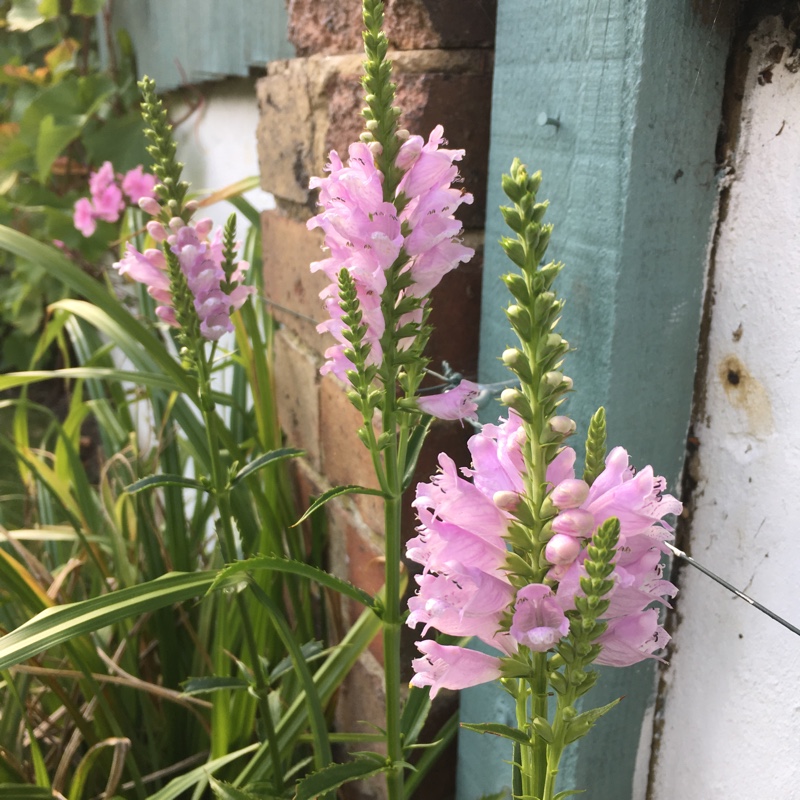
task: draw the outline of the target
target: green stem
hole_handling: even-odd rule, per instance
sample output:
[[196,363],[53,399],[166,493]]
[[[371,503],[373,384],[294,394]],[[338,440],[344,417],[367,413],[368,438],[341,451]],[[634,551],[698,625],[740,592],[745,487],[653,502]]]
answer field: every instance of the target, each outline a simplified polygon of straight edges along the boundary
[[[532,695],[532,718],[548,719],[548,692],[547,669],[547,653],[536,653],[533,659],[534,669],[531,683]],[[547,744],[545,740],[534,733],[533,748],[534,789],[533,796],[542,797],[547,769]]]
[[[527,682],[519,679],[516,697],[516,718],[518,730],[523,732],[530,729],[530,722],[528,714],[528,701],[530,693]],[[532,796],[533,761],[531,748],[523,746],[519,748],[520,758],[519,768],[522,776],[522,793],[526,796]]]
[[390,494],[385,501],[385,611],[383,625],[387,747],[387,754],[392,764],[398,764],[388,774],[388,800],[401,800],[403,796],[403,769],[399,764],[403,758],[403,753],[400,726],[401,712],[400,679],[400,637],[401,631],[400,592],[402,485],[402,473],[397,460],[397,448],[395,406],[395,399],[392,391],[386,391],[383,419],[383,430],[392,434],[385,455],[386,478]]

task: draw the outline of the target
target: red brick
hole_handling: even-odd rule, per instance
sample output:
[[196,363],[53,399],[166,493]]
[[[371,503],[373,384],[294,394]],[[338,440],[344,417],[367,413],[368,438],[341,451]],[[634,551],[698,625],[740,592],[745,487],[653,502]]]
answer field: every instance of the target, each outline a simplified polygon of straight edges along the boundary
[[[369,452],[357,436],[357,431],[362,424],[361,414],[352,405],[346,396],[344,385],[330,374],[323,377],[320,384],[320,444],[322,459],[322,471],[333,486],[340,485],[356,485],[375,489],[379,488]],[[352,499],[367,524],[378,533],[383,531],[383,499],[377,496],[353,494]]]
[[319,359],[286,330],[277,330],[275,337],[275,354],[274,367],[276,399],[280,424],[290,445],[305,450],[309,461],[317,470],[320,466],[319,433],[319,399],[318,394],[319,372]]
[[[496,0],[387,0],[384,27],[391,47],[401,50],[476,47],[494,47]],[[358,51],[363,47],[361,35],[361,0],[327,0],[289,0],[289,37],[300,55],[319,53],[331,54]]]
[[[258,82],[258,93],[261,112],[258,137],[263,188],[281,198],[313,209],[315,200],[308,188],[309,177],[321,174],[332,148],[343,154],[363,129],[363,97],[358,78],[361,73],[360,59],[355,56],[316,57],[271,63],[267,77]],[[443,124],[450,148],[466,150],[465,158],[459,164],[465,187],[476,199],[471,206],[463,205],[459,214],[466,228],[483,228],[488,157],[492,64],[491,53],[479,50],[447,51],[395,52],[394,72],[398,106],[404,110],[399,123],[411,132],[427,136],[436,124]]]
[[323,272],[311,273],[310,264],[325,257],[322,247],[322,236],[318,230],[308,231],[304,221],[291,218],[277,210],[262,212],[263,262],[266,299],[276,320],[293,332],[306,346],[321,355],[335,340],[328,334],[321,334],[316,331],[316,325],[328,318],[318,294],[328,285],[329,281]]

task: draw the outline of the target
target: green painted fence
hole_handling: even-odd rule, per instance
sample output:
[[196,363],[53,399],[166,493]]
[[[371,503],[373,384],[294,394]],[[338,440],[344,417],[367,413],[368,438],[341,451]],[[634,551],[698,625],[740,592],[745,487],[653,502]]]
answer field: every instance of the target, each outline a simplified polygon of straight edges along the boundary
[[[498,179],[516,156],[545,175],[539,197],[551,199],[547,218],[556,225],[548,255],[567,264],[558,285],[567,302],[560,330],[578,351],[568,356],[566,372],[575,380],[576,393],[567,406],[584,435],[589,416],[601,404],[608,408],[609,443],[625,445],[638,465],[650,463],[676,487],[682,465],[691,406],[706,259],[716,198],[715,142],[721,118],[722,91],[729,36],[706,3],[681,0],[499,0],[480,366],[481,381],[502,380],[508,377],[497,358],[512,338],[502,311],[508,297],[497,277],[507,269],[496,241],[504,233],[497,208],[503,201]],[[622,670],[605,669],[591,703],[599,705],[623,694],[625,698],[573,752],[564,765],[561,788],[587,788],[586,800],[637,800],[644,797],[651,726],[642,726],[656,689],[653,663]],[[459,754],[459,800],[475,800],[510,783],[510,750],[503,742],[462,731]],[[462,721],[513,720],[513,711],[496,687],[479,687],[462,694]],[[642,765],[634,787],[634,768],[641,741]],[[540,124],[551,117],[558,125]]]

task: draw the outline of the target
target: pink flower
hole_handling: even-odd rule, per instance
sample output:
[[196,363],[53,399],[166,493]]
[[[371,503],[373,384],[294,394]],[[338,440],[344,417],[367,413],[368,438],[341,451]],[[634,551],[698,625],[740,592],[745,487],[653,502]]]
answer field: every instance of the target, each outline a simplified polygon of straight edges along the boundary
[[569,622],[552,592],[551,588],[543,584],[531,584],[521,588],[517,593],[515,607],[510,630],[511,636],[520,644],[536,652],[545,652],[550,649],[569,632]]
[[[221,231],[211,240],[207,239],[211,228],[210,220],[202,220],[194,225],[185,224],[180,219],[166,240],[171,252],[177,257],[181,270],[185,276],[200,323],[200,334],[207,339],[217,341],[224,333],[234,330],[229,315],[242,306],[248,296],[255,291],[255,287],[242,285],[244,274],[250,265],[240,261],[231,278],[234,285],[229,294],[224,291],[225,274],[222,266],[223,260]],[[168,276],[165,256],[160,250],[150,249],[141,254],[128,243],[124,258],[114,264],[121,274],[147,286],[148,293],[161,304],[156,309],[156,314],[164,321],[173,326],[179,325],[173,307],[172,289]]]
[[89,237],[96,231],[96,223],[93,206],[88,198],[81,198],[74,204],[73,221],[74,227],[83,234],[84,237]]
[[422,687],[431,686],[430,697],[434,698],[441,688],[459,690],[495,680],[499,678],[501,674],[499,658],[461,647],[440,645],[430,639],[416,643],[423,657],[411,661],[415,674],[411,681],[412,686]]
[[658,613],[656,609],[649,609],[609,621],[607,630],[596,640],[604,647],[595,662],[599,664],[621,667],[633,665],[647,658],[663,659],[655,655],[655,651],[664,648],[671,638],[658,623]]
[[126,173],[122,179],[122,190],[129,199],[132,204],[139,204],[141,200],[155,199],[155,187],[159,180],[153,175],[144,172],[141,164]]
[[[446,273],[471,257],[474,252],[456,240],[462,225],[452,215],[460,204],[472,202],[473,197],[449,186],[458,173],[453,162],[463,157],[463,152],[440,149],[442,129],[437,127],[426,144],[420,137],[412,137],[401,146],[396,165],[406,172],[392,201],[387,203],[383,195],[383,176],[377,168],[371,147],[361,142],[350,145],[347,166],[335,151],[331,152],[326,178],[311,178],[310,187],[319,189],[319,201],[322,211],[308,222],[309,229],[321,228],[325,235],[324,245],[329,251],[329,257],[311,265],[312,271],[323,271],[332,282],[321,294],[331,320],[318,326],[318,331],[332,334],[338,343],[327,350],[323,373],[332,372],[345,381],[352,365],[344,354],[350,348],[339,310],[338,275],[345,268],[354,280],[367,327],[366,340],[371,346],[368,364],[379,365],[384,357],[379,341],[385,331],[380,302],[386,283],[386,271],[397,264],[412,278],[411,284],[399,292],[397,303],[405,296],[419,297],[424,305],[430,292]],[[422,319],[422,308],[417,308],[412,315],[401,318],[397,328]],[[401,348],[411,345],[409,340],[400,343]]]
[[449,420],[468,419],[477,421],[477,412],[478,406],[475,400],[482,390],[479,385],[463,379],[457,386],[440,394],[417,397],[417,403],[420,409],[425,413],[440,419]]

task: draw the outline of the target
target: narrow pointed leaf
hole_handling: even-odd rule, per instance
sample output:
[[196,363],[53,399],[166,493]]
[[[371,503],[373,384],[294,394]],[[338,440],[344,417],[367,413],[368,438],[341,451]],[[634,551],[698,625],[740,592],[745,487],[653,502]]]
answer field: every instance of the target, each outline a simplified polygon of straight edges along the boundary
[[5,800],[53,800],[52,790],[41,787],[29,785],[23,785],[0,783],[0,796]]
[[235,476],[231,482],[232,486],[261,469],[275,462],[289,458],[299,457],[304,455],[304,451],[293,448],[281,448],[283,449],[274,450],[262,455],[242,468]]
[[124,619],[135,616],[201,595],[207,590],[216,576],[216,571],[193,573],[170,573],[152,581],[79,602],[45,609],[30,620],[0,639],[0,670],[9,668],[26,660],[49,648],[84,634],[92,632]]
[[461,728],[483,734],[487,733],[506,738],[525,746],[532,747],[532,744],[526,735],[517,729],[498,723],[482,723],[478,724],[462,723]]
[[209,677],[191,678],[181,684],[181,689],[183,695],[190,696],[201,695],[222,690],[246,690],[250,685],[246,680],[234,677],[210,676]]
[[325,492],[317,498],[300,518],[290,527],[295,527],[304,521],[318,509],[331,500],[338,497],[349,494],[362,494],[378,496],[383,496],[383,491],[376,489],[372,489],[355,485],[349,485],[335,487]]
[[240,561],[222,569],[211,587],[211,591],[238,581],[243,574],[261,570],[268,570],[294,574],[308,579],[327,587],[356,601],[369,608],[374,608],[375,600],[367,593],[355,586],[322,570],[304,563],[287,559],[271,556],[257,556],[248,560]]
[[414,476],[419,455],[432,424],[434,418],[429,415],[423,415],[422,419],[415,429],[410,438],[403,473],[403,482],[402,484],[404,492],[410,485]]
[[386,765],[376,766],[374,761],[363,759],[359,759],[341,764],[333,764],[311,775],[299,782],[294,800],[312,800],[334,790],[348,782],[365,779],[386,770]]
[[260,792],[256,795],[237,788],[228,783],[220,782],[212,776],[209,779],[211,787],[216,797],[220,798],[220,800],[273,800],[273,795],[266,795]]
[[567,797],[582,794],[587,790],[581,789],[579,790],[568,790],[560,792],[556,795],[553,800],[562,800]]
[[566,730],[565,741],[568,744],[575,741],[588,733],[589,731],[600,718],[620,702],[622,698],[620,697],[604,706],[589,710],[578,715],[568,723]]
[[178,475],[161,474],[159,475],[153,475],[135,482],[125,488],[126,493],[130,494],[134,494],[146,489],[154,488],[164,486],[173,486],[204,491],[209,489],[197,480]]

